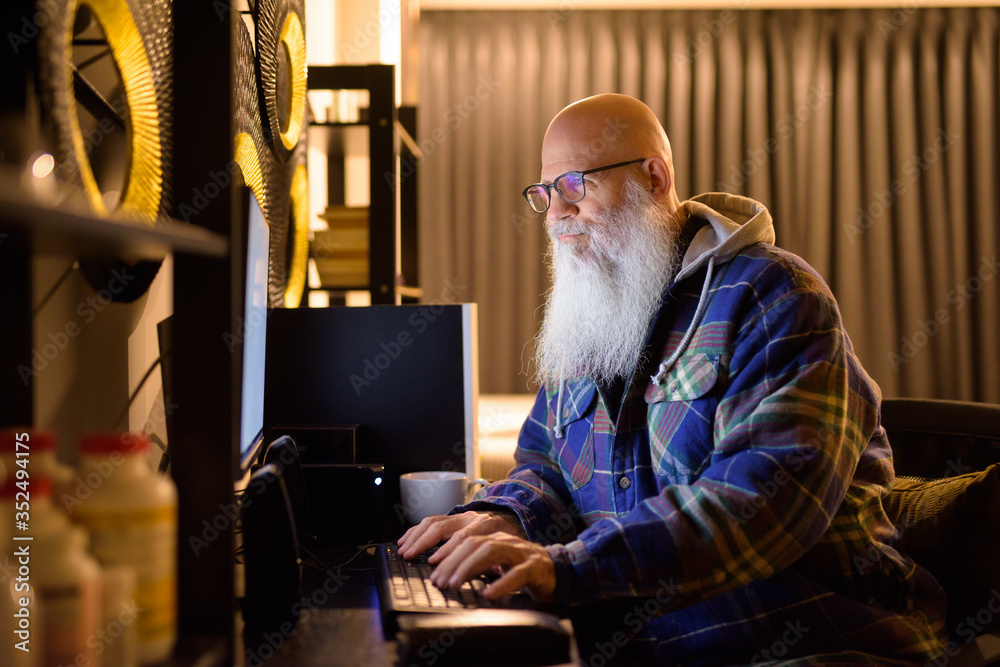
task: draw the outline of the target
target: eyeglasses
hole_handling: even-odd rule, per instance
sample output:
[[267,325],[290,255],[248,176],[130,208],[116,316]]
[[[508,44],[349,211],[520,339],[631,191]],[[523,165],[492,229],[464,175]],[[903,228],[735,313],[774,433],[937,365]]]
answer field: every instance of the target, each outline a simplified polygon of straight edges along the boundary
[[530,185],[523,190],[522,194],[535,212],[545,214],[551,203],[550,189],[554,189],[565,202],[569,204],[581,201],[586,195],[584,176],[593,173],[637,163],[644,162],[646,158],[637,159],[583,171],[568,172],[557,177],[551,185],[541,183]]

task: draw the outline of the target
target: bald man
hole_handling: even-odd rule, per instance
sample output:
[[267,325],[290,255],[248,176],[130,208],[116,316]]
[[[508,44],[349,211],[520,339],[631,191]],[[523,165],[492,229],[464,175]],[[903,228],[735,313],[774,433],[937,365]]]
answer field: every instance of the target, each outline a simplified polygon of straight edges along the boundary
[[[553,285],[537,342],[538,397],[519,437],[515,468],[472,503],[420,522],[399,539],[401,555],[409,559],[444,541],[431,558],[438,587],[454,587],[483,572],[503,573],[484,591],[490,599],[523,588],[539,599],[616,609],[599,618],[603,634],[576,638],[585,663],[643,653],[667,663],[757,664],[779,659],[811,663],[923,664],[941,653],[946,640],[943,593],[932,577],[893,547],[894,529],[880,503],[893,479],[890,448],[879,422],[880,391],[855,358],[830,289],[801,258],[775,247],[770,213],[756,201],[718,192],[678,201],[670,145],[659,120],[645,104],[624,95],[600,95],[572,104],[554,117],[543,139],[541,180],[522,193],[536,212],[545,213],[551,248]],[[623,129],[608,141],[608,127]]]

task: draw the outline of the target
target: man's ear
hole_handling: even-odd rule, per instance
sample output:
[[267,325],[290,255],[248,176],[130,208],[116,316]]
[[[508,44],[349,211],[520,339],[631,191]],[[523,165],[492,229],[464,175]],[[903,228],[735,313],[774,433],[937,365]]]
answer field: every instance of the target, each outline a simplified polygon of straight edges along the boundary
[[643,167],[649,175],[650,190],[656,200],[658,200],[666,196],[670,192],[672,184],[672,175],[669,170],[665,161],[660,156],[652,156],[643,163]]

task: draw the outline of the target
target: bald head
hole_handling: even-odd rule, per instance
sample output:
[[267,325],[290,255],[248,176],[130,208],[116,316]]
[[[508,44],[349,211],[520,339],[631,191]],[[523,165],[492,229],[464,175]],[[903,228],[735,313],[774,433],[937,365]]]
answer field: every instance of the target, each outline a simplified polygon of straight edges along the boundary
[[546,182],[567,171],[584,170],[640,158],[658,158],[657,162],[662,161],[662,168],[650,170],[648,162],[642,166],[655,187],[660,186],[663,196],[678,204],[674,188],[674,171],[669,140],[660,122],[652,110],[638,99],[623,94],[599,94],[573,103],[558,113],[549,124],[542,145],[542,177]]
[[545,163],[549,157],[558,158],[559,149],[564,142],[575,143],[582,152],[599,153],[613,162],[652,155],[666,157],[669,153],[669,143],[665,132],[653,111],[638,99],[622,94],[600,94],[576,102],[566,107],[555,116],[548,127],[543,145],[542,158]]

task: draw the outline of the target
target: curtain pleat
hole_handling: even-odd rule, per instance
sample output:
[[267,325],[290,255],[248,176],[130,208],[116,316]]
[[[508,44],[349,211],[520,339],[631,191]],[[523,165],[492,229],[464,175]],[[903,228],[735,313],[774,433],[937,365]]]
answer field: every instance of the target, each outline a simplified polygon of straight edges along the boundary
[[[905,288],[898,290],[899,319],[905,337],[919,336],[915,327],[919,327],[920,315],[927,310],[928,284],[927,273],[924,269],[927,258],[921,240],[921,231],[924,225],[916,198],[919,194],[915,181],[932,163],[929,158],[925,163],[918,137],[916,110],[917,103],[911,49],[911,22],[906,22],[894,36],[893,42],[888,45],[889,75],[888,87],[889,105],[890,191],[885,197],[891,203],[886,205],[889,223],[896,230],[893,246],[895,250],[896,281]],[[905,367],[905,375],[909,377],[916,395],[927,395],[934,379],[930,369],[932,360],[929,355],[919,353]]]
[[837,32],[834,43],[837,55],[837,76],[833,98],[829,103],[834,105],[834,132],[837,137],[831,187],[837,193],[835,201],[835,227],[837,231],[830,240],[831,273],[838,281],[841,301],[857,303],[861,306],[859,311],[844,313],[845,325],[857,338],[872,335],[875,323],[870,318],[855,317],[855,313],[871,312],[870,291],[866,286],[870,283],[869,262],[865,260],[858,243],[856,225],[859,210],[863,208],[863,157],[859,108],[860,64],[859,44],[863,29],[857,16],[852,20],[844,21]]
[[831,264],[831,241],[834,230],[833,219],[837,193],[835,185],[837,175],[832,168],[836,145],[833,139],[832,68],[834,28],[832,15],[823,14],[813,47],[815,60],[809,79],[809,85],[802,90],[797,89],[800,99],[795,111],[796,137],[800,134],[807,142],[806,152],[807,158],[805,193],[808,201],[805,220],[793,223],[806,225],[805,243],[801,255],[812,258],[809,263],[830,282],[834,277]]
[[741,35],[745,41],[745,88],[743,105],[744,145],[755,147],[742,153],[748,173],[744,194],[758,200],[768,197],[772,190],[772,159],[777,140],[771,135],[768,112],[768,101],[771,95],[770,84],[767,74],[767,59],[762,17],[759,12],[748,16]]
[[[998,62],[997,13],[974,10],[973,31],[969,62],[971,82],[972,112],[969,124],[973,127],[972,188],[975,200],[973,215],[978,224],[972,226],[976,250],[970,260],[973,276],[966,280],[971,298],[983,303],[991,298],[995,306],[999,300],[1000,290],[996,252],[999,246],[997,218],[1000,212],[1000,176],[997,146]],[[1000,320],[984,303],[976,310],[978,339],[974,343],[985,352],[981,359],[982,373],[977,384],[977,393],[987,391],[1000,381],[1000,345],[998,335]],[[991,220],[993,224],[981,224]]]
[[818,94],[815,79],[817,48],[820,44],[821,14],[809,12],[800,14],[782,14],[778,32],[771,35],[790,36],[792,47],[786,54],[790,64],[791,95],[790,104],[779,117],[776,129],[779,133],[789,134],[794,151],[795,165],[792,184],[794,217],[781,225],[796,226],[799,236],[798,243],[787,247],[806,248],[812,231],[812,216],[815,206],[808,189],[811,160],[811,143],[808,139],[808,125],[813,108],[808,97],[812,91],[815,105],[825,92]]
[[[705,88],[712,90],[716,108],[703,115],[702,129],[707,134],[711,134],[717,143],[715,154],[716,164],[705,162],[706,177],[711,183],[702,185],[701,191],[722,189],[717,174],[724,173],[732,168],[742,168],[744,156],[743,150],[744,145],[743,129],[746,118],[744,103],[748,97],[744,87],[744,59],[740,49],[741,39],[734,27],[721,32],[717,39],[717,60],[715,77],[704,79]],[[747,167],[743,175],[743,183],[735,192],[745,191],[745,182],[754,170]],[[706,157],[712,157],[711,153],[706,153]]]
[[[940,42],[943,18],[940,12],[935,10],[927,14],[923,29],[913,36],[916,51],[915,64],[918,70],[915,79],[917,94],[915,101],[918,120],[920,121],[920,145],[934,146],[936,151],[948,145],[942,138],[948,135],[940,131],[945,127],[939,103],[942,93],[940,86],[941,75],[938,59],[938,46]],[[925,247],[931,259],[927,266],[929,296],[932,304],[946,304],[948,284],[950,280],[952,259],[949,250],[950,242],[947,226],[940,224],[922,225]],[[947,215],[944,152],[939,150],[933,166],[924,173],[921,187],[917,190],[921,195],[921,216],[933,220],[945,220]],[[935,381],[942,384],[942,390],[953,396],[959,395],[960,387],[958,368],[954,374],[949,372],[948,355],[931,355]],[[938,333],[941,348],[954,352],[956,339],[953,327],[943,326]]]
[[996,264],[1000,241],[1000,50],[999,9],[692,11],[586,11],[567,8],[530,12],[426,11],[421,14],[421,92],[418,134],[425,154],[419,165],[421,281],[427,301],[455,298],[480,304],[480,385],[483,392],[532,392],[531,358],[544,295],[549,286],[543,219],[529,210],[519,191],[539,178],[541,140],[551,117],[569,102],[600,92],[622,92],[643,99],[661,119],[671,140],[680,197],[721,189],[763,201],[774,217],[778,245],[804,257],[832,286],[857,355],[886,394],[1000,402],[1000,279]]
[[[674,162],[677,193],[693,192],[692,175],[693,104],[694,95],[693,76],[691,60],[697,53],[684,41],[687,34],[686,28],[681,22],[663,21],[663,32],[668,35],[669,46],[666,50],[669,56],[666,106],[667,116],[661,119],[670,141]],[[650,20],[647,25],[655,22]]]
[[[692,148],[690,154],[692,177],[691,182],[692,192],[714,191],[716,182],[716,157],[719,151],[717,139],[726,121],[716,117],[718,96],[725,92],[728,102],[728,91],[721,91],[718,85],[718,78],[720,74],[719,51],[714,48],[699,48],[691,61],[693,72],[693,104],[690,112],[693,117]],[[702,44],[701,37],[709,34],[705,26],[709,20],[707,12],[695,12],[693,18],[697,23],[698,47]]]
[[966,76],[968,54],[966,50],[969,28],[968,17],[963,15],[962,20],[950,23],[944,31],[941,62],[943,66],[942,88],[944,107],[944,127],[948,133],[960,133],[944,157],[948,181],[948,221],[957,221],[950,228],[952,261],[949,266],[949,312],[952,316],[948,324],[956,339],[954,355],[958,357],[958,372],[962,374],[961,397],[967,398],[975,395],[978,359],[973,342],[973,322],[971,309],[957,307],[959,285],[964,281],[968,255],[971,251],[971,228],[974,223],[970,217],[971,187],[970,160],[968,152],[968,137],[960,134],[967,134],[967,94],[969,83]]
[[785,15],[778,12],[763,16],[763,35],[767,54],[767,69],[765,73],[769,87],[768,112],[770,119],[769,129],[774,149],[771,155],[772,174],[775,184],[782,183],[786,187],[774,187],[771,196],[771,211],[777,235],[789,247],[801,247],[802,241],[801,226],[787,223],[800,215],[795,206],[799,198],[794,196],[799,161],[790,128],[785,122],[793,106],[792,47],[790,40],[766,38],[772,34],[783,34]]

